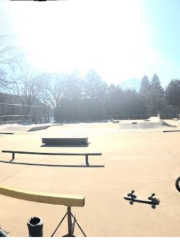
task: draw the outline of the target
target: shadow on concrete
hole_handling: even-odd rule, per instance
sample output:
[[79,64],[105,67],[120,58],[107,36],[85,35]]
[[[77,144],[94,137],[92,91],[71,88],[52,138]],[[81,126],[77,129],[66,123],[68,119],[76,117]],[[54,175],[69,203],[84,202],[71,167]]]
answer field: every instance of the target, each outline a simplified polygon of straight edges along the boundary
[[68,167],[83,168],[101,168],[106,166],[103,165],[64,165],[48,164],[44,164],[32,163],[16,162],[11,162],[0,160],[0,163],[12,164],[16,165],[20,165],[35,166],[50,167]]
[[65,147],[69,148],[70,146],[70,148],[75,147],[76,148],[81,147],[85,147],[85,148],[89,146],[90,143],[86,144],[80,144],[82,145],[78,144],[80,145],[70,144],[72,145],[68,144],[69,145],[65,144],[52,144],[54,145],[50,144],[44,144],[39,147],[52,147],[50,148],[57,147]]

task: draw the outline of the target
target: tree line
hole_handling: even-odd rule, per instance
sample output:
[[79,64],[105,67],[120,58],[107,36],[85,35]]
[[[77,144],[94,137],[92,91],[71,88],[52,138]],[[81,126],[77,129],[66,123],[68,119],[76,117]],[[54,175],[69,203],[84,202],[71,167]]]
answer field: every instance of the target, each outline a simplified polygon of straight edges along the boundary
[[[35,76],[32,74],[27,72],[9,81],[6,85],[6,93],[0,93],[0,116],[5,116],[3,120],[8,119],[7,116],[11,117],[17,115],[23,116],[23,119],[30,120],[35,123],[40,122],[49,122],[52,116],[56,122],[64,122],[97,121],[116,119],[145,119],[160,113],[162,118],[174,118],[180,110],[180,80],[171,80],[167,87],[164,90],[156,73],[150,81],[147,76],[144,76],[141,81],[141,86],[139,91],[130,88],[123,90],[120,85],[108,84],[102,80],[100,76],[92,68],[83,78],[77,70],[70,73],[45,73]],[[3,103],[8,103],[9,105],[1,105]]]

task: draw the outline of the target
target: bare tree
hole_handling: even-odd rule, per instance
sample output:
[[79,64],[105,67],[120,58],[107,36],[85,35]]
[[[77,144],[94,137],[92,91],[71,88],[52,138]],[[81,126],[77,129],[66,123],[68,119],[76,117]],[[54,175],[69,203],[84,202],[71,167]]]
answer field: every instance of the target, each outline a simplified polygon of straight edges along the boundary
[[63,99],[65,99],[66,91],[66,85],[67,75],[63,73],[53,73],[45,74],[45,73],[40,76],[42,85],[40,96],[40,101],[45,105],[43,106],[49,107],[49,111],[51,109],[53,109],[54,113],[54,116],[55,120],[58,120],[59,109],[60,109]]
[[11,84],[11,79],[9,79],[7,75],[15,68],[19,61],[22,61],[23,55],[22,50],[21,50],[17,47],[15,34],[13,34],[12,30],[8,22],[7,18],[5,14],[1,8],[0,13],[0,90],[7,87],[10,82]]
[[[39,121],[41,114],[41,108],[43,107],[40,101],[39,102],[40,96],[40,92],[42,88],[42,78],[38,77],[38,75],[34,73],[35,71],[31,67],[23,65],[24,66],[19,68],[18,73],[16,71],[16,74],[12,75],[11,79],[12,79],[11,87],[11,91],[12,89],[15,96],[16,95],[18,98],[22,106],[21,109],[21,114],[25,116],[26,119],[30,120],[30,119],[34,122],[35,122]],[[39,120],[38,118],[39,115]]]

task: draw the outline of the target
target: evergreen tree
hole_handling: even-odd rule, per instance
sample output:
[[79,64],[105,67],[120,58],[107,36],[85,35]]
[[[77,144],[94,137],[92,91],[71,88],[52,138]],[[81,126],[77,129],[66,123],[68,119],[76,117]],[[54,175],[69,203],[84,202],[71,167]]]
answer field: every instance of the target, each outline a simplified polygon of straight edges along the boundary
[[171,80],[171,81],[167,87],[165,93],[165,95],[168,105],[171,105],[176,107],[180,109],[180,80],[176,80],[178,79],[174,80]]
[[143,97],[147,99],[150,92],[151,85],[149,80],[147,76],[146,75],[142,78],[141,83],[140,90],[139,94]]
[[152,115],[151,114],[150,100],[151,98],[151,84],[147,76],[146,75],[142,78],[141,83],[141,85],[139,95],[139,99],[140,99],[143,110],[142,113],[143,111],[146,116]]
[[151,111],[153,114],[159,113],[163,113],[162,112],[165,106],[165,100],[164,91],[161,85],[161,83],[157,75],[155,73],[153,77],[152,76],[151,87],[151,97],[150,101]]

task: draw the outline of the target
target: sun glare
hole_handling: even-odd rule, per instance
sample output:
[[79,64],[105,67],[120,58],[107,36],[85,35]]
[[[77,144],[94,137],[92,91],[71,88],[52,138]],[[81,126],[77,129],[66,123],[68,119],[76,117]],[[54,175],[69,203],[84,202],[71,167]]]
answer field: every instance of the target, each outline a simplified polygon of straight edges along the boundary
[[105,81],[107,76],[118,77],[117,82],[132,75],[132,77],[142,76],[145,71],[146,64],[157,59],[156,55],[148,45],[146,28],[143,23],[140,2],[131,0],[91,0],[87,1],[81,0],[70,0],[63,1],[40,3],[35,2],[8,4],[14,24],[14,28],[18,31],[20,44],[27,53],[27,59],[36,66],[47,71],[68,71],[75,68],[83,71],[87,69],[93,68],[100,72]]

